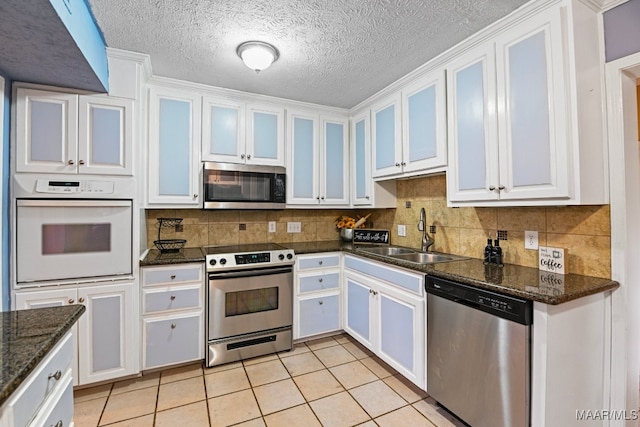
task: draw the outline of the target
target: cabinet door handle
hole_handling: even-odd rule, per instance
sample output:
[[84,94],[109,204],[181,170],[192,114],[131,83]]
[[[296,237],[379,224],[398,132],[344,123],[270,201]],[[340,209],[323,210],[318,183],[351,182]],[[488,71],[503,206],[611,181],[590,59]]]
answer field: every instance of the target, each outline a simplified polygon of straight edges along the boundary
[[84,303],[85,299],[82,297],[81,296],[78,300],[79,303]]
[[251,158],[251,154],[248,154],[247,157],[248,160],[252,159]]
[[176,324],[174,323],[171,324],[171,329],[175,329],[176,328]]
[[171,295],[170,297],[170,301],[171,299],[172,301],[176,299],[176,296],[175,295]]
[[171,280],[174,280],[176,277],[176,275],[172,275],[170,276]]
[[400,163],[396,163],[395,165],[396,167],[400,167],[401,166]]
[[72,160],[68,160],[68,164],[70,165],[74,165],[74,161]]
[[323,263],[323,262],[321,259],[318,263],[320,264],[318,265],[322,265]]
[[70,304],[74,304],[75,300],[73,299],[69,299],[68,302]]
[[504,185],[500,185],[498,188],[499,191],[505,190],[506,187]]
[[371,289],[369,289],[369,293],[372,294],[373,292],[373,290]]
[[489,191],[493,191],[497,188],[496,187],[492,185],[488,187]]
[[323,278],[320,278],[319,281],[321,284],[323,282]]
[[325,200],[325,197],[323,196],[320,198],[323,200]]
[[85,163],[85,161],[83,160],[79,160],[79,165],[84,165]]
[[323,300],[319,301],[319,305],[323,305],[323,301],[321,301]]
[[193,194],[193,199],[198,199],[198,194]]
[[49,374],[48,376],[48,380],[52,379],[52,378],[56,380],[57,381],[61,379],[62,374],[60,370],[58,370],[53,374]]
[[369,196],[365,196],[365,199],[369,200],[371,198]]
[[245,154],[241,154],[240,157],[241,159],[245,159]]
[[402,166],[406,166],[406,162],[402,162],[401,164]]
[[378,294],[378,291],[373,291],[374,296]]
[[63,422],[64,421],[60,420],[52,427],[63,427]]

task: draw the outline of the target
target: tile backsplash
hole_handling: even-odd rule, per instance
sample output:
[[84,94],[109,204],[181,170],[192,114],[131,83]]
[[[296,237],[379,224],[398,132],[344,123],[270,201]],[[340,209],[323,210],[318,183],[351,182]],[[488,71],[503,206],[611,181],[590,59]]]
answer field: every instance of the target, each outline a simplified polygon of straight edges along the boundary
[[[183,232],[162,229],[162,238],[184,238],[189,247],[212,245],[272,242],[296,242],[338,240],[339,235],[334,222],[339,215],[363,215],[371,212],[368,225],[376,228],[391,229],[391,244],[419,248],[422,234],[417,227],[420,209],[426,208],[427,225],[435,225],[433,250],[477,258],[481,258],[489,233],[494,239],[498,230],[507,230],[508,240],[500,242],[504,253],[504,262],[537,268],[537,250],[524,249],[524,230],[538,231],[539,245],[567,248],[570,273],[609,278],[611,273],[610,216],[609,206],[530,207],[518,208],[503,207],[491,208],[448,208],[446,202],[446,183],[444,175],[397,181],[397,209],[340,209],[332,210],[290,209],[274,211],[177,210],[147,210],[147,244],[151,249],[158,232],[158,217],[183,217]],[[287,233],[287,222],[301,222],[301,233]],[[268,233],[268,221],[276,221],[276,233]],[[397,225],[406,225],[406,237],[397,234]],[[411,201],[411,207],[406,207],[406,201]]]

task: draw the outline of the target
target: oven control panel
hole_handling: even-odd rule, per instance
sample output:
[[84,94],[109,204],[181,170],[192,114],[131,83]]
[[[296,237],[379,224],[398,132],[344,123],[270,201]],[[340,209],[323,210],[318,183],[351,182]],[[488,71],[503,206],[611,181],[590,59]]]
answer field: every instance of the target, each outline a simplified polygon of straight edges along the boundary
[[292,265],[294,262],[294,251],[289,249],[282,250],[252,253],[226,254],[211,254],[206,256],[207,271],[220,270],[226,270],[265,267],[283,265]]
[[86,180],[63,181],[59,180],[37,179],[36,184],[36,192],[39,193],[62,194],[76,193],[99,194],[110,194],[114,193],[114,183],[110,181]]

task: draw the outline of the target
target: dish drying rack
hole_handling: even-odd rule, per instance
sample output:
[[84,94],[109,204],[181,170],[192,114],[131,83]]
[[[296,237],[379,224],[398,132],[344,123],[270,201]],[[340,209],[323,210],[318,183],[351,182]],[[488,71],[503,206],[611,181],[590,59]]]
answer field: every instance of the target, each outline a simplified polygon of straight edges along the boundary
[[185,246],[186,240],[184,239],[161,239],[161,232],[163,228],[174,228],[182,222],[183,218],[158,218],[157,220],[159,224],[158,227],[158,239],[153,242],[155,246],[159,249],[161,253],[173,253],[177,252]]

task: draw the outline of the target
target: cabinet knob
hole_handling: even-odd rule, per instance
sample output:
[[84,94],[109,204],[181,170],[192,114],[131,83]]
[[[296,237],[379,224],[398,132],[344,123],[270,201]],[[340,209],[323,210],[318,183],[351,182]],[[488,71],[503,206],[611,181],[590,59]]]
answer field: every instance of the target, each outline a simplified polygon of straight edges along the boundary
[[70,165],[74,165],[74,161],[72,160],[68,160],[68,164]]
[[251,154],[248,154],[247,157],[248,160],[252,159],[251,158]]
[[318,263],[320,264],[318,265],[322,265],[323,263],[323,262],[321,259]]
[[172,301],[176,299],[176,296],[175,295],[171,295],[170,297],[170,301],[171,299]]
[[52,427],[63,427],[63,422],[64,421],[60,420]]
[[401,164],[402,166],[406,166],[406,162],[402,162]]
[[365,196],[365,199],[369,200],[371,198],[369,196]]
[[49,374],[48,377],[49,380],[53,378],[54,379],[57,381],[61,379],[62,374],[60,370],[58,370],[53,374]]
[[400,167],[401,166],[400,163],[396,163],[395,165],[396,167]]
[[323,301],[319,301],[319,305],[323,305]]
[[497,188],[496,187],[492,185],[488,187],[489,191],[493,191]]
[[323,278],[320,278],[319,281],[321,284],[323,282]]
[[171,324],[171,329],[175,329],[176,328],[176,324],[174,323]]
[[84,165],[85,163],[85,161],[83,160],[79,160],[79,165]]
[[378,294],[378,291],[373,291],[373,294],[374,296]]
[[325,200],[325,196],[323,196],[322,195],[321,200]]
[[241,154],[240,157],[241,159],[245,159],[245,154]]
[[174,280],[176,277],[176,275],[172,275],[170,276],[171,280]]
[[499,191],[501,191],[505,189],[506,187],[504,185],[500,185],[498,188]]
[[198,194],[193,194],[193,199],[198,199]]
[[85,299],[82,297],[81,296],[78,300],[79,303],[84,303]]
[[74,304],[75,300],[73,299],[69,299],[68,302],[70,304]]
[[373,292],[373,290],[371,289],[369,289],[369,293],[372,294]]

